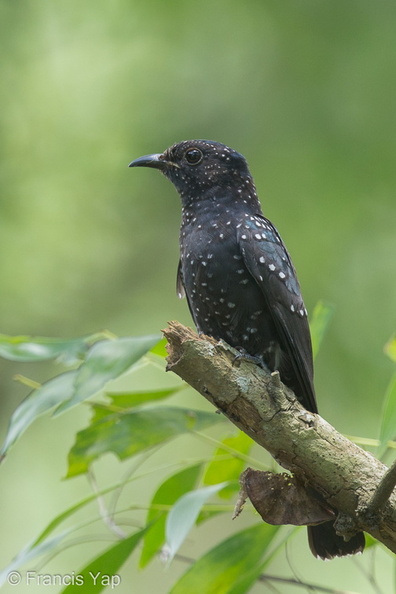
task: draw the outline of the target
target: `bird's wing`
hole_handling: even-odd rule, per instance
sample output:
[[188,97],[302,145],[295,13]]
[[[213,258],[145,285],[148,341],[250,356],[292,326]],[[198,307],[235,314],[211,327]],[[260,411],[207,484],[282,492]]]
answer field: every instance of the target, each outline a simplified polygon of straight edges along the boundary
[[182,267],[181,260],[179,260],[177,272],[176,286],[177,296],[181,299],[185,297],[186,295],[183,281],[182,272]]
[[193,309],[190,302],[189,297],[185,290],[182,269],[182,265],[181,260],[179,260],[177,272],[177,276],[176,287],[178,297],[181,299],[185,297],[187,298],[187,302],[190,312],[192,318],[198,331],[198,333],[202,333],[200,326]]
[[[272,223],[260,215],[249,217],[238,230],[238,241],[246,267],[260,288],[279,336],[281,348],[286,354],[294,371],[298,384],[300,394],[297,395],[302,404],[310,411],[317,412],[317,408],[313,383],[313,369],[311,341],[307,315],[294,268],[289,255],[280,237]],[[280,370],[282,378],[282,364]]]

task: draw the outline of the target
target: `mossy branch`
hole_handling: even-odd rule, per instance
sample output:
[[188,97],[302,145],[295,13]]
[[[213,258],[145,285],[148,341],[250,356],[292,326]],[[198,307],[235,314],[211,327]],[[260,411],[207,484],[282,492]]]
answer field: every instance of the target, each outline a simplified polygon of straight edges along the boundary
[[256,365],[243,360],[236,366],[235,361],[236,351],[224,343],[196,333],[176,322],[171,322],[164,333],[168,341],[168,369],[180,376],[258,444],[270,452],[280,465],[291,472],[304,484],[312,488],[323,497],[325,504],[338,512],[337,528],[339,532],[351,533],[355,530],[365,530],[396,554],[396,494],[392,492],[386,502],[381,502],[381,512],[374,515],[371,503],[388,468],[371,455],[336,431],[333,427],[318,415],[307,412],[298,402],[291,391],[282,384],[277,373],[269,374]]

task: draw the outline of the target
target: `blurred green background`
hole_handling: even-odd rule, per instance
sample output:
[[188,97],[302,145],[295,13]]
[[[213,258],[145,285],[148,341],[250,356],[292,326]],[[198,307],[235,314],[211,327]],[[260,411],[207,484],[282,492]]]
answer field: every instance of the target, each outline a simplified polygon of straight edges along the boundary
[[[127,0],[0,1],[0,221],[1,333],[34,334],[69,337],[107,328],[120,335],[154,334],[172,318],[191,324],[186,304],[177,300],[175,292],[180,206],[176,192],[166,180],[151,170],[128,170],[127,165],[134,158],[188,138],[207,138],[224,142],[246,155],[257,185],[265,214],[276,224],[294,260],[309,311],[320,298],[336,305],[335,317],[316,363],[316,382],[320,413],[343,433],[377,438],[383,395],[393,368],[381,349],[395,329],[396,277],[396,7],[393,2],[290,0],[173,2]],[[0,518],[0,532],[10,534],[1,566],[53,516],[85,490],[85,483],[54,481],[54,466],[64,476],[66,455],[76,429],[86,422],[85,410],[50,422],[47,418],[35,425],[10,454],[0,477],[3,502]],[[10,415],[27,390],[11,381],[17,371],[41,380],[48,370],[0,362],[0,381],[3,434]]]

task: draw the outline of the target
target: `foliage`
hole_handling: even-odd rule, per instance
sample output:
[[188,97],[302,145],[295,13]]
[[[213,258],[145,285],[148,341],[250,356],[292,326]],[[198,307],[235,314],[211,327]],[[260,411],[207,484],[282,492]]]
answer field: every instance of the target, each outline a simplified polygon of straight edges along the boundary
[[[315,370],[320,413],[341,431],[368,436],[358,441],[375,451],[378,441],[372,438],[381,419],[381,454],[387,462],[394,450],[384,444],[393,434],[394,399],[390,381],[391,361],[383,359],[381,348],[387,338],[396,300],[395,155],[396,3],[385,2],[289,0],[176,2],[121,0],[39,2],[20,0],[0,2],[1,87],[0,266],[1,285],[0,316],[10,359],[12,335],[89,336],[94,328],[111,327],[118,335],[154,333],[170,318],[190,323],[186,304],[175,299],[174,284],[180,204],[172,186],[158,175],[132,175],[126,164],[141,154],[159,151],[182,138],[212,138],[233,146],[247,157],[265,212],[278,226],[296,265],[309,311],[319,295],[337,304],[337,315]],[[88,512],[96,495],[84,498],[85,474],[57,485],[75,432],[87,426],[88,404],[77,406],[50,421],[45,411],[55,410],[73,389],[75,366],[55,384],[45,383],[48,397],[26,403],[18,410],[3,450],[16,444],[0,474],[2,499],[1,534],[8,535],[1,550],[2,564],[53,515],[58,530],[65,524]],[[92,466],[101,488],[110,499],[110,512],[121,488],[121,468],[129,467],[130,482],[121,489],[123,494],[141,484],[139,501],[148,500],[159,484],[188,464],[202,463],[205,476],[210,446],[218,452],[211,472],[191,489],[198,488],[226,479],[227,472],[251,454],[219,422],[212,430],[184,435],[119,463],[113,454],[98,457]],[[0,361],[0,383],[3,429],[27,389],[10,379],[15,371],[35,379],[17,378],[33,388],[60,369],[19,359],[20,363]],[[171,385],[170,379],[144,383],[135,367],[128,387],[138,398]],[[219,532],[217,515],[206,506],[197,519],[208,543]],[[157,404],[201,408],[200,400],[183,388]],[[165,574],[158,561],[150,564],[154,586],[175,576],[184,562],[175,560]],[[45,348],[62,348],[63,339],[33,339],[33,353],[27,343],[24,355],[36,357]],[[318,583],[330,569],[306,557],[296,567],[318,572]],[[339,563],[328,583],[352,574],[351,564]],[[224,497],[236,491],[232,482],[218,494],[222,505],[231,502]],[[78,338],[72,357],[86,356],[84,339]],[[107,481],[99,474],[111,460],[114,471]],[[387,383],[390,389],[386,405],[389,416],[380,407]],[[145,521],[136,509],[131,513],[141,529]],[[106,390],[129,390],[124,376],[123,387],[105,386]],[[147,572],[135,572],[133,580],[147,579]],[[355,585],[349,589],[373,592],[374,588]],[[146,366],[155,373],[159,362]],[[284,568],[289,566],[289,558],[281,557]],[[176,465],[161,457],[163,450]]]
[[[251,457],[253,442],[241,432],[229,434],[230,428],[223,417],[215,412],[175,406],[173,402],[186,388],[176,377],[173,386],[154,390],[134,389],[134,376],[143,366],[164,368],[164,347],[158,336],[116,338],[106,332],[67,341],[39,338],[2,336],[1,355],[15,361],[53,359],[62,361],[64,371],[32,391],[12,415],[2,451],[3,458],[35,419],[47,411],[59,415],[74,406],[80,405],[92,395],[96,398],[87,403],[92,413],[88,426],[77,433],[68,457],[67,479],[86,473],[94,491],[54,518],[34,541],[27,545],[1,573],[0,579],[3,584],[10,571],[19,570],[38,558],[43,563],[72,544],[76,532],[80,532],[93,523],[103,522],[114,538],[112,545],[85,564],[78,573],[87,592],[98,592],[113,585],[105,580],[92,582],[91,575],[115,576],[139,545],[139,566],[145,569],[158,554],[169,565],[176,559],[184,559],[191,566],[171,587],[172,594],[187,592],[241,594],[248,592],[257,580],[281,580],[292,585],[295,579],[269,575],[267,570],[284,546],[289,535],[284,529],[257,522],[222,539],[196,559],[187,559],[180,553],[191,531],[202,530],[201,526],[223,513],[230,515],[232,507],[228,500],[236,495],[239,475],[247,463],[257,467],[260,463]],[[109,508],[105,497],[112,493],[118,499],[123,489],[132,481],[139,480],[139,470],[144,469],[145,455],[162,448],[170,441],[176,441],[184,435],[206,440],[213,448],[211,455],[191,462],[179,459],[166,467],[165,477],[160,479],[150,500],[145,494],[137,506],[131,505],[127,509]],[[94,468],[98,460],[108,453],[114,454],[121,460],[135,462],[130,473],[114,485],[97,487]],[[378,445],[380,454],[394,449],[396,433],[391,423],[396,407],[396,395],[393,378],[385,398],[384,414]],[[325,333],[330,317],[330,306],[319,303],[311,325],[314,343],[317,349]],[[65,523],[94,501],[98,501],[100,514],[94,518],[66,527]],[[136,528],[125,532],[125,515],[131,518],[138,509],[147,510],[145,519],[134,521]],[[114,381],[121,376],[127,377],[128,390],[113,390]],[[67,584],[63,592],[78,592],[79,584]],[[209,429],[217,424],[216,435],[223,434],[221,439],[211,438]],[[385,348],[390,357],[394,359],[394,340]]]

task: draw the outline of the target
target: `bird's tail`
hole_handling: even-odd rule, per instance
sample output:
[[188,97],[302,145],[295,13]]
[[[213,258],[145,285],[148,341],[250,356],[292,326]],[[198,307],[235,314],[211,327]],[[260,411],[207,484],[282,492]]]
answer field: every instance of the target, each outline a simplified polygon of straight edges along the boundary
[[336,533],[332,520],[324,523],[308,527],[308,539],[310,548],[315,557],[329,560],[335,557],[340,557],[355,554],[363,551],[365,544],[365,540],[363,532],[356,533],[350,540],[346,541]]

